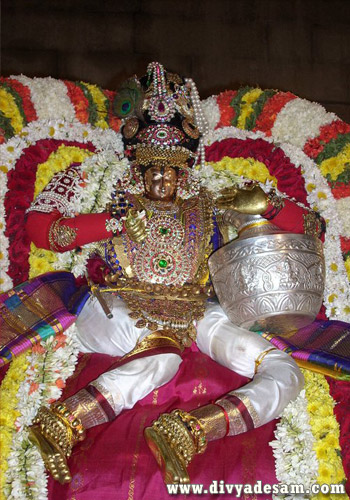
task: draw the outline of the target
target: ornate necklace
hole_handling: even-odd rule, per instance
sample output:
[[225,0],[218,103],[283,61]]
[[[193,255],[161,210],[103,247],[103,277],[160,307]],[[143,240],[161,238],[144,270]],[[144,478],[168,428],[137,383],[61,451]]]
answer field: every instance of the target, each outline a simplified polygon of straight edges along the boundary
[[133,264],[135,273],[139,280],[154,283],[170,285],[182,285],[190,278],[191,268],[191,262],[185,250],[185,232],[184,228],[174,212],[174,207],[169,211],[155,211],[148,223],[148,234],[146,239],[140,244],[138,244],[134,256]]
[[151,211],[157,213],[163,213],[165,212],[169,214],[178,214],[179,212],[179,205],[175,203],[172,201],[168,202],[148,199],[149,198],[145,198],[142,200],[142,204],[146,210]]

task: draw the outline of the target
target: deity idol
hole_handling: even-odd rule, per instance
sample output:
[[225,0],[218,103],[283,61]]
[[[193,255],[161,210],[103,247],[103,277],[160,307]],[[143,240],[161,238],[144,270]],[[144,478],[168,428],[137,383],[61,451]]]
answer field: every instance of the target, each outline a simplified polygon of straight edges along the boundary
[[277,417],[289,401],[296,397],[303,385],[303,377],[293,360],[257,334],[234,325],[227,317],[215,298],[208,271],[208,257],[224,243],[220,230],[230,209],[247,214],[260,214],[282,229],[291,232],[321,234],[321,222],[318,215],[272,193],[266,194],[257,184],[226,190],[215,199],[201,185],[192,171],[204,151],[201,139],[207,128],[194,82],[167,71],[158,63],[150,63],[146,77],[129,79],[119,91],[115,110],[123,120],[122,132],[126,155],[130,162],[130,171],[115,187],[112,200],[105,213],[69,216],[67,208],[81,179],[79,164],[56,175],[32,205],[28,214],[27,229],[36,246],[62,252],[96,241],[95,252],[105,261],[105,282],[102,286],[91,284],[91,296],[76,321],[81,352],[95,352],[122,357],[112,367],[83,389],[64,401],[41,408],[30,430],[31,439],[39,447],[48,471],[62,483],[71,479],[67,461],[74,445],[83,439],[87,429],[114,420],[122,410],[131,408],[141,399],[173,378],[180,366],[182,351],[196,341],[200,350],[222,365],[251,379],[249,383],[209,404],[188,412],[179,409],[161,416],[144,432],[147,442],[162,470],[165,483],[189,482],[187,468],[195,455],[204,452],[210,441],[236,435],[262,425]]

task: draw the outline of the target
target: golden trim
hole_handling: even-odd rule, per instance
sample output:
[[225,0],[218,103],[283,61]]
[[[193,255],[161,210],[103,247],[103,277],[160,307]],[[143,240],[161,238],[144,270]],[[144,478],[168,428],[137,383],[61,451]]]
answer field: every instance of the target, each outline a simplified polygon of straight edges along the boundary
[[254,376],[258,371],[259,367],[267,354],[271,351],[276,350],[278,350],[274,347],[272,347],[260,353],[256,359],[255,360],[255,365]]
[[223,438],[226,434],[227,430],[227,422],[225,416],[224,409],[217,404],[209,404],[191,411],[191,415],[195,416],[200,422],[204,430],[205,435],[207,440],[210,441]]
[[336,364],[334,369],[319,366],[304,360],[296,359],[298,358],[293,358],[294,360],[297,364],[299,368],[310,370],[310,371],[334,378],[340,380],[344,379],[348,380],[348,378],[346,378],[346,374],[344,374],[341,372],[336,370]]
[[246,395],[233,391],[228,394],[230,394],[235,396],[242,401],[242,402],[246,407],[253,421],[254,427],[255,428],[260,426],[260,419],[258,414],[250,400]]
[[246,230],[251,229],[258,227],[260,227],[266,225],[271,224],[270,221],[266,220],[263,221],[252,223],[244,227],[240,230],[239,229],[238,235],[241,236]]
[[157,348],[170,347],[174,347],[182,352],[184,348],[181,345],[177,339],[173,337],[163,330],[158,331],[150,334],[137,344],[134,349],[122,357],[120,361],[127,359],[141,353]]

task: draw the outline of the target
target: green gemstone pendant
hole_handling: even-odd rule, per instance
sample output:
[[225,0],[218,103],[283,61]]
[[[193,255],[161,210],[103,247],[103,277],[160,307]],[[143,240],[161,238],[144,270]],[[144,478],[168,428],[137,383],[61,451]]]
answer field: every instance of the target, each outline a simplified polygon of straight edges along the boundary
[[169,230],[168,228],[164,227],[160,227],[160,229],[159,230],[162,235],[164,235],[168,234]]
[[164,259],[160,259],[162,260],[159,260],[158,264],[160,268],[166,268],[168,264],[168,262]]

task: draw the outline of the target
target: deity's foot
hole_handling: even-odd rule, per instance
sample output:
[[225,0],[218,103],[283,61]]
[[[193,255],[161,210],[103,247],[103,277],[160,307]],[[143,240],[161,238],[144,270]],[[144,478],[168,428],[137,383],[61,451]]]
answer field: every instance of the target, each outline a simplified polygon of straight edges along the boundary
[[44,436],[41,431],[40,427],[37,424],[29,428],[29,439],[39,450],[43,459],[46,468],[53,478],[62,484],[70,482],[72,478],[68,467],[65,455],[55,442],[50,439],[49,436]]
[[161,470],[165,484],[176,484],[189,483],[190,480],[185,463],[180,459],[174,450],[162,434],[152,427],[150,427],[145,429],[145,438],[149,447],[155,458]]

